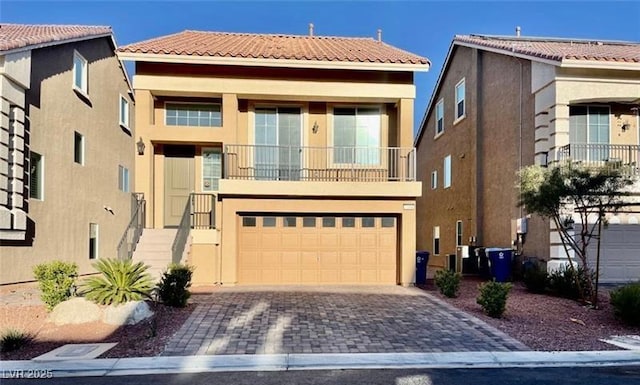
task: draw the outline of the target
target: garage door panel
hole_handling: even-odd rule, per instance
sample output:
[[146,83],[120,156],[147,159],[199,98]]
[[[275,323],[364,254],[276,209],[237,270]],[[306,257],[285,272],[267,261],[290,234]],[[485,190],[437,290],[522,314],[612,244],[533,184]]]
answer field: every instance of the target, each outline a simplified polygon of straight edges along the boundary
[[238,283],[263,284],[375,284],[379,283],[392,284],[396,283],[396,239],[395,220],[390,228],[381,218],[367,218],[357,217],[352,221],[347,221],[347,227],[342,228],[343,220],[330,218],[317,218],[315,223],[307,217],[298,215],[295,222],[280,216],[274,221],[272,216],[267,220],[263,217],[257,216],[255,220],[256,226],[243,226],[243,217],[239,217]]

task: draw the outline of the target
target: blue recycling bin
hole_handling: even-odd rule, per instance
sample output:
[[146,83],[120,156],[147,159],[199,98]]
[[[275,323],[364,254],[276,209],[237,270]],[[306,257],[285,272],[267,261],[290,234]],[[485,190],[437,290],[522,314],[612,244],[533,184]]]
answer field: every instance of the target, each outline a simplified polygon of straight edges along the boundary
[[416,251],[416,277],[415,281],[416,285],[425,285],[427,277],[427,267],[430,253],[427,251]]
[[512,260],[513,256],[512,249],[500,248],[487,248],[486,251],[489,259],[491,275],[495,280],[497,282],[508,282],[511,276]]

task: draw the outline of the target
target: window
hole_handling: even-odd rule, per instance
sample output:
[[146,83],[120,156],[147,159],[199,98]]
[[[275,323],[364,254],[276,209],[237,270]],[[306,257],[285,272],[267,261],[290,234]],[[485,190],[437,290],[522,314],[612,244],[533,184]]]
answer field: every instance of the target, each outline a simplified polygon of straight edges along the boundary
[[87,75],[87,60],[81,55],[76,51],[74,52],[73,69],[73,84],[74,88],[80,91],[85,94],[88,94]]
[[284,227],[296,227],[297,225],[297,218],[295,217],[284,217],[283,219],[284,223]]
[[274,217],[263,217],[262,222],[262,226],[265,227],[275,227],[276,225],[276,218]]
[[456,85],[455,90],[456,114],[456,120],[465,117],[465,79],[463,79]]
[[433,229],[433,254],[435,255],[439,255],[440,253],[440,227],[436,225]]
[[256,227],[256,217],[242,217],[242,226],[245,227]]
[[29,191],[30,197],[39,200],[43,200],[43,194],[44,190],[43,187],[44,175],[43,170],[44,160],[40,154],[34,152],[30,152],[30,182]]
[[351,228],[355,227],[355,218],[349,217],[344,217],[346,218],[342,218],[342,227],[345,228]]
[[99,257],[99,228],[98,224],[94,223],[90,223],[89,246],[89,259],[95,259]]
[[334,227],[336,226],[335,221],[335,217],[324,217],[322,220],[322,226],[325,227]]
[[128,129],[130,120],[129,119],[129,102],[124,96],[120,95],[119,112],[119,124],[124,127]]
[[380,110],[377,108],[334,108],[334,115],[333,143],[334,149],[334,163],[359,164],[366,164],[371,165],[380,163],[380,135],[381,127]]
[[365,228],[370,228],[375,227],[375,218],[371,217],[363,217],[362,220],[362,227]]
[[84,139],[83,135],[77,132],[74,132],[74,162],[79,164],[84,165]]
[[444,131],[444,100],[440,100],[436,105],[435,115],[436,123],[435,132],[436,136],[440,134]]
[[300,180],[302,168],[302,150],[301,146],[302,118],[301,109],[297,107],[273,107],[269,108],[255,108],[255,132],[255,171],[256,179],[263,180]]
[[204,127],[222,127],[221,104],[198,104],[176,103],[166,103],[165,107],[166,113],[166,126],[181,126]]
[[[609,160],[609,146],[598,146],[598,144],[610,144],[610,111],[608,106],[570,106],[569,110],[570,118],[570,143],[582,145],[572,148],[572,157],[576,160]],[[592,143],[595,146],[585,146]]]
[[451,171],[451,155],[449,155],[444,158],[444,188],[447,188],[451,186],[451,178],[452,180]]
[[119,190],[125,192],[129,192],[130,190],[130,183],[129,172],[128,168],[125,167],[120,165],[119,167],[118,186]]
[[384,228],[389,228],[394,227],[395,223],[395,218],[389,217],[384,217],[382,218],[381,219],[381,227]]
[[303,227],[316,227],[316,218],[314,217],[303,217]]
[[219,181],[222,176],[222,156],[220,148],[204,148],[202,151],[202,160],[203,164],[202,169],[202,191],[217,191],[219,188]]
[[462,246],[463,242],[463,222],[459,220],[459,221],[456,222],[456,246]]
[[433,189],[437,189],[438,178],[437,171],[433,171],[431,174],[431,188]]

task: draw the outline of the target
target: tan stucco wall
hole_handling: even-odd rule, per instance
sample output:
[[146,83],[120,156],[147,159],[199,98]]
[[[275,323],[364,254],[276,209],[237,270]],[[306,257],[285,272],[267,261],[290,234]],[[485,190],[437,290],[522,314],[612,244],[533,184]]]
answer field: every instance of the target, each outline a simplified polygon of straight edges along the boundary
[[[44,200],[29,199],[29,216],[33,244],[22,246],[2,246],[1,255],[0,283],[7,283],[32,280],[32,267],[41,262],[57,259],[77,262],[82,274],[94,271],[88,258],[89,242],[89,223],[99,224],[99,257],[115,257],[117,245],[131,217],[131,194],[118,191],[118,164],[129,168],[133,192],[134,168],[134,136],[124,131],[119,125],[119,96],[123,95],[130,100],[130,119],[132,127],[134,120],[134,106],[128,95],[128,87],[109,38],[93,40],[34,50],[31,58],[32,68],[30,89],[27,93],[26,101],[30,123],[30,148],[44,158]],[[88,60],[88,100],[74,92],[72,85],[72,65],[74,48]],[[74,130],[85,136],[85,165],[74,164]],[[105,210],[104,205],[113,209],[114,215]]]

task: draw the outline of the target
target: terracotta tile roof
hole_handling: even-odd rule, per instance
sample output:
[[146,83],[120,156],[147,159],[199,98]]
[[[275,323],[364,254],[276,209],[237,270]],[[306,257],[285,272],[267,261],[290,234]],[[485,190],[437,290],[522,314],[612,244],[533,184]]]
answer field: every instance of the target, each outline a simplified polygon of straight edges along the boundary
[[532,37],[498,36],[472,35],[457,35],[453,42],[468,43],[485,47],[512,52],[537,58],[560,62],[564,60],[579,60],[640,63],[640,43],[634,42],[621,42],[575,39],[536,38]]
[[112,34],[111,28],[106,26],[57,25],[33,25],[11,24],[2,23],[0,26],[0,52],[36,45],[54,42],[61,42],[67,40],[107,34]]
[[187,30],[182,32],[120,47],[119,52],[150,54],[162,54],[235,58],[275,59],[311,61],[374,63],[429,65],[428,59],[412,54],[371,38],[357,38],[316,36],[234,33],[191,31]]

